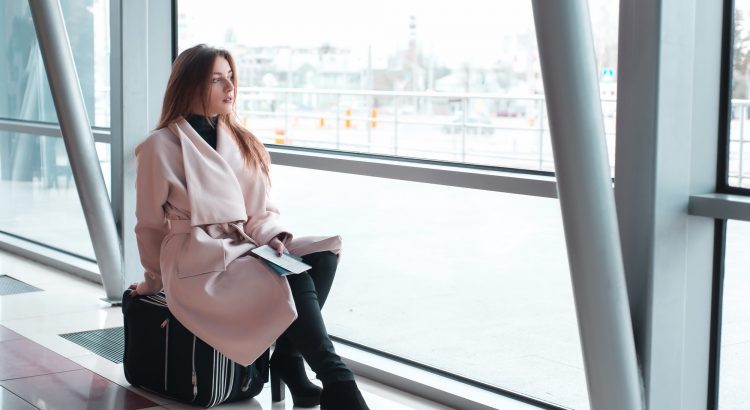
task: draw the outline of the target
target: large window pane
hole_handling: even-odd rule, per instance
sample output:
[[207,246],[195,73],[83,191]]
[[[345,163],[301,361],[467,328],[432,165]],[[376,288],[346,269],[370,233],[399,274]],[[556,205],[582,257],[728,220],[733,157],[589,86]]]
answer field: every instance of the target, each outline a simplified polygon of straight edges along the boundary
[[324,311],[331,334],[489,384],[577,409],[588,408],[585,380],[558,200],[278,166],[273,166],[273,197],[282,210],[282,219],[295,235],[340,234],[344,239],[344,249],[338,276]]
[[723,410],[746,409],[750,400],[750,300],[750,252],[750,222],[729,221],[727,229],[722,314],[719,408]]
[[[0,231],[5,232],[91,259],[95,259],[90,239],[65,148],[62,138],[38,136],[25,134],[0,132]],[[110,145],[97,142],[96,147],[105,181],[110,182]]]
[[[0,5],[0,25],[5,41],[0,42],[0,88],[3,92],[0,98],[0,118],[16,119],[56,123],[57,119],[27,0],[5,0]],[[110,127],[109,69],[109,0],[60,0],[87,112],[93,126]]]
[[[538,55],[530,2],[471,0],[462,1],[458,14],[432,2],[413,0],[389,0],[358,7],[344,0],[255,2],[224,0],[208,4],[198,0],[178,1],[178,47],[180,51],[201,42],[231,49],[238,63],[238,114],[264,142],[547,171],[554,170]],[[616,87],[618,0],[590,0],[590,4],[610,158],[613,164]]]
[[750,0],[735,0],[733,57],[731,117],[729,141],[728,176],[728,182],[730,186],[750,188],[750,145],[750,124],[749,120],[750,114]]

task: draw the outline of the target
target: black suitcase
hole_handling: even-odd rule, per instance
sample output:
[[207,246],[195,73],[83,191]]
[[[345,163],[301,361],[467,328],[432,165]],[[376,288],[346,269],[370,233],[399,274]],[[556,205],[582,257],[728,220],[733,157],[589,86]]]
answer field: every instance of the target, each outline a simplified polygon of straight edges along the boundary
[[190,403],[208,408],[226,402],[248,399],[259,394],[268,378],[269,366],[269,354],[268,350],[252,364],[246,367],[233,362],[188,331],[169,311],[163,291],[155,295],[131,297],[129,288],[123,295],[122,309],[124,316],[124,370],[126,378],[132,385],[186,403]]

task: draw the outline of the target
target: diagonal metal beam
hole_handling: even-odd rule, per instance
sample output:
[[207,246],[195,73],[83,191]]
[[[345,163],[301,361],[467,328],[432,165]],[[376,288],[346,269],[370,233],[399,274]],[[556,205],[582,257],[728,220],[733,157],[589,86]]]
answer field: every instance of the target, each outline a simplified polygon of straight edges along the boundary
[[122,287],[122,260],[117,231],[108,195],[95,148],[93,135],[88,118],[59,1],[55,0],[29,0],[33,20],[63,137],[92,243],[104,286],[107,301],[115,303],[121,299]]
[[534,17],[550,126],[559,200],[561,208],[591,409],[634,410],[643,409],[642,385],[637,361],[627,293],[613,189],[610,176],[588,5],[587,0],[558,0],[554,1],[532,0]]

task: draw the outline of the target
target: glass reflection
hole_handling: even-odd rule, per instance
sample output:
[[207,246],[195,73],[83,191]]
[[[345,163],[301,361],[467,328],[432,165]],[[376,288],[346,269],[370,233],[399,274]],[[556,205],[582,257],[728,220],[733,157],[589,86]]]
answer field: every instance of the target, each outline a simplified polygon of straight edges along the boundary
[[[0,9],[0,27],[7,28],[7,41],[0,42],[0,77],[0,88],[3,92],[0,98],[0,118],[56,123],[57,118],[34,28],[28,2],[20,0],[2,1]],[[109,0],[61,0],[61,5],[84,101],[91,123],[96,126],[108,127],[110,122],[109,71]]]
[[[0,215],[0,231],[14,235],[93,260],[94,255],[72,172],[62,138],[30,135],[17,133],[0,132]],[[111,164],[109,144],[97,143],[96,147],[105,181],[109,185]]]
[[745,409],[750,401],[750,380],[748,371],[750,362],[750,301],[748,297],[750,290],[750,253],[746,251],[750,248],[750,222],[736,221],[729,221],[727,226],[722,309],[719,403],[719,409]]

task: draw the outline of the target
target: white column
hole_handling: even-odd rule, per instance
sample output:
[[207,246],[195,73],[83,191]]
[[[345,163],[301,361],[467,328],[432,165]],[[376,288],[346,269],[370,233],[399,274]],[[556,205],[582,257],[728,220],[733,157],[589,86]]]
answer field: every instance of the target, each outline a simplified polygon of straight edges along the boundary
[[643,409],[642,387],[637,361],[627,295],[615,204],[608,161],[593,42],[587,0],[560,0],[552,1],[534,0],[532,3],[551,134],[556,176],[585,368],[591,409],[624,410]]
[[715,191],[721,60],[722,1],[680,0],[621,0],[619,28],[617,133],[615,189],[623,253],[636,345],[643,373],[648,409],[704,409],[713,407],[708,401],[711,311],[714,247],[714,219],[687,215],[690,195]]
[[59,2],[55,0],[29,0],[30,8],[64,141],[96,258],[101,274],[107,301],[116,302],[120,300],[122,292],[122,263],[119,239],[106,187],[95,148],[94,140],[75,67],[68,37]]
[[124,0],[110,0],[111,16],[111,107],[112,161],[112,197],[114,214],[120,229],[120,239],[123,245],[124,276],[123,287],[131,283],[143,280],[143,269],[141,265],[134,232],[135,220],[135,147],[148,136],[158,122],[163,95],[171,68],[172,56],[172,6],[170,1]]

